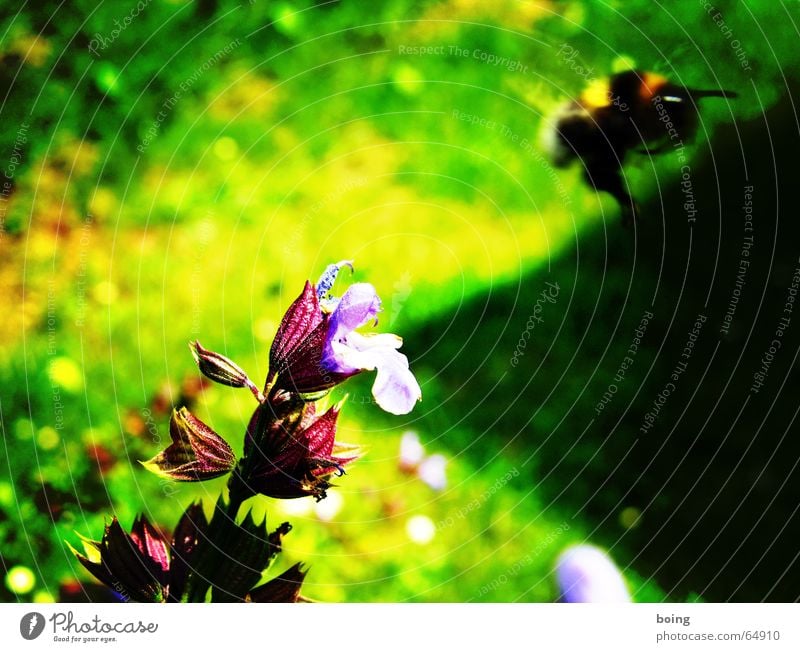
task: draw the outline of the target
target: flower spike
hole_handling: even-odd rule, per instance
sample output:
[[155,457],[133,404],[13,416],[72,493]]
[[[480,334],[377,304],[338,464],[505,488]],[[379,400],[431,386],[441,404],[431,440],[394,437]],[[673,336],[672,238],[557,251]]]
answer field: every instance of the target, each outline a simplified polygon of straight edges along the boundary
[[409,413],[421,396],[420,387],[410,369],[406,356],[399,352],[402,340],[393,334],[362,334],[356,330],[370,323],[376,324],[381,302],[373,286],[367,283],[357,283],[350,286],[340,300],[328,296],[340,268],[350,264],[349,260],[328,266],[315,288],[307,282],[303,292],[290,307],[282,321],[270,352],[270,369],[267,385],[314,399],[353,375],[369,370],[377,370],[373,394],[379,406],[387,412],[400,415]]

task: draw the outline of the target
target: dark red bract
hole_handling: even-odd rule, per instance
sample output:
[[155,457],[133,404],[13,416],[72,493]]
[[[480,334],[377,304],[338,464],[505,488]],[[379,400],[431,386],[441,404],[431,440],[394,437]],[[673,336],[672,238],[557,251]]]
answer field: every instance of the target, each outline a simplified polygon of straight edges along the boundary
[[267,379],[267,388],[274,384],[277,388],[301,394],[312,394],[327,391],[355,374],[330,372],[321,364],[329,325],[329,316],[322,312],[316,292],[310,282],[306,282],[303,292],[292,304],[283,317],[270,351],[270,369]]
[[246,446],[246,455],[252,460],[250,470],[245,479],[252,492],[276,498],[293,498],[313,496],[321,500],[330,486],[329,479],[334,475],[343,475],[343,467],[357,458],[357,448],[335,442],[338,408],[332,408],[320,416],[316,416],[314,405],[288,400],[275,414],[271,405],[263,405],[258,408],[249,423]]

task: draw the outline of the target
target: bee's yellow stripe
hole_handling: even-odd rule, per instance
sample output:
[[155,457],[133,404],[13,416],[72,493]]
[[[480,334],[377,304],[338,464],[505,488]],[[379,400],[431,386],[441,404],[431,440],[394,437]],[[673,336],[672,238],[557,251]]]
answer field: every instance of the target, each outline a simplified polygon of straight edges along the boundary
[[588,109],[594,109],[609,106],[611,102],[610,95],[610,88],[607,80],[603,79],[594,79],[581,94],[581,104]]

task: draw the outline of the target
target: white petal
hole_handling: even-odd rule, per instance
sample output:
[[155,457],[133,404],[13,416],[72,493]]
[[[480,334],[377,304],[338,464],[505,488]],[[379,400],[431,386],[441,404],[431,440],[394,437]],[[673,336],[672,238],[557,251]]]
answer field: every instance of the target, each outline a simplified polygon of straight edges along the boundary
[[364,334],[356,332],[351,332],[346,339],[347,344],[353,348],[362,351],[377,348],[385,348],[398,349],[402,346],[403,340],[399,336],[389,333],[374,333]]
[[336,364],[336,370],[345,373],[357,372],[363,370],[374,370],[376,363],[376,356],[374,351],[363,351],[353,348],[342,342],[332,342],[330,347]]
[[[380,350],[380,361],[376,364],[377,370],[376,379],[372,389],[373,396],[378,404],[383,410],[392,414],[401,415],[409,413],[421,398],[421,390],[414,376],[409,369],[406,356],[392,349]],[[373,353],[377,356],[379,349]]]

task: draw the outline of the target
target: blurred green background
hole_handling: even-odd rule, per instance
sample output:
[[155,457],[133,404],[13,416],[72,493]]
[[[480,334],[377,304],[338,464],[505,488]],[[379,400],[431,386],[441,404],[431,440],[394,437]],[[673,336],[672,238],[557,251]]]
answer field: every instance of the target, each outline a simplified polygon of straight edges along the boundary
[[[552,574],[554,559],[569,544],[587,540],[610,550],[638,600],[797,600],[797,444],[791,434],[797,407],[797,324],[792,324],[760,394],[748,391],[780,317],[798,258],[796,227],[798,18],[797,2],[707,2],[456,0],[357,2],[189,1],[101,3],[77,0],[0,8],[0,53],[2,198],[0,360],[0,555],[5,569],[0,601],[78,599],[87,576],[66,547],[81,535],[97,538],[111,513],[127,525],[142,511],[168,531],[190,500],[201,495],[210,508],[225,480],[191,486],[166,484],[137,465],[164,446],[170,407],[187,403],[240,451],[253,397],[200,382],[186,344],[192,338],[237,360],[255,379],[266,374],[268,348],[281,315],[303,286],[333,260],[355,259],[355,279],[372,281],[385,302],[380,330],[399,333],[425,398],[409,417],[390,417],[370,403],[370,377],[350,381],[339,436],[369,449],[327,501],[258,501],[273,527],[286,518],[294,524],[275,572],[300,559],[311,566],[304,594],[329,601],[546,601],[558,598]],[[645,215],[634,232],[620,228],[615,203],[584,188],[577,168],[553,171],[538,143],[549,114],[588,81],[634,65],[693,87],[735,89],[739,100],[705,102],[697,140],[688,150],[698,218],[688,224],[677,160],[641,158],[625,170]],[[752,263],[730,333],[719,333],[740,265],[743,187],[753,184],[757,218]],[[415,431],[429,453],[447,457],[447,488],[437,491],[398,466],[400,437]],[[646,436],[639,427],[677,363],[698,313],[708,317],[685,374]],[[633,365],[604,410],[595,409],[616,374],[645,311],[654,312]],[[514,367],[514,351],[547,281],[560,287]],[[558,53],[564,43],[579,52],[571,61]]]

